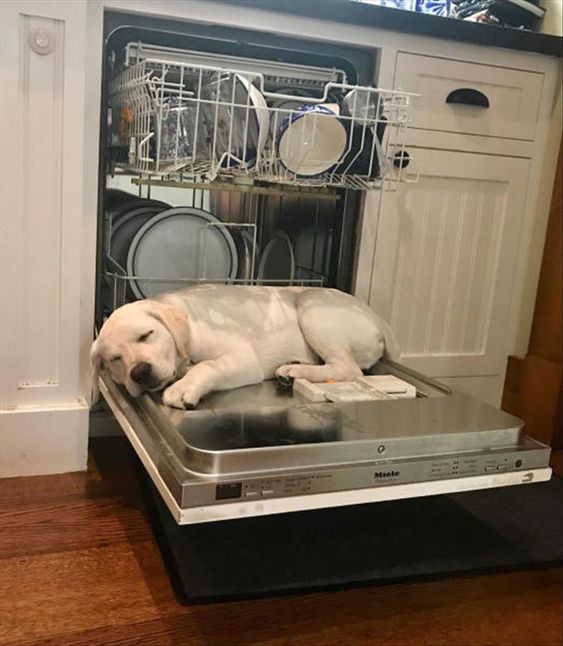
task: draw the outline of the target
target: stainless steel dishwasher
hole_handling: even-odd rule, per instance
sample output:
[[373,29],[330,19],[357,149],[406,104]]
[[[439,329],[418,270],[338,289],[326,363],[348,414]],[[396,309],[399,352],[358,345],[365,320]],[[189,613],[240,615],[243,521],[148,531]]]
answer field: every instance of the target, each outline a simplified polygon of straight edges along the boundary
[[[108,13],[106,21],[98,239],[97,324],[123,303],[199,283],[321,286],[350,291],[357,258],[359,222],[365,190],[395,190],[401,182],[417,180],[415,162],[404,149],[404,134],[415,105],[414,95],[372,86],[376,57],[368,50],[210,27]],[[103,374],[99,387],[177,523],[190,524],[549,480],[549,448],[525,436],[522,421],[391,362],[379,362],[370,373],[394,375],[415,388],[416,398],[354,403],[310,402],[298,393],[280,393],[271,382],[210,396],[193,412],[163,408],[158,396],[144,395],[135,401]]]

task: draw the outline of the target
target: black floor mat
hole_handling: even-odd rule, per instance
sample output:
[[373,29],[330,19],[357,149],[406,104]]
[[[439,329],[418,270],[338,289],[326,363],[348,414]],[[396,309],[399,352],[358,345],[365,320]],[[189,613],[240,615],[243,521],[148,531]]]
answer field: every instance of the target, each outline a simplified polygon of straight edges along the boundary
[[555,476],[545,483],[429,497],[187,526],[177,525],[145,472],[141,469],[150,519],[175,589],[181,600],[202,601],[367,584],[378,584],[422,577],[438,577],[450,574],[530,567],[563,561],[563,480]]

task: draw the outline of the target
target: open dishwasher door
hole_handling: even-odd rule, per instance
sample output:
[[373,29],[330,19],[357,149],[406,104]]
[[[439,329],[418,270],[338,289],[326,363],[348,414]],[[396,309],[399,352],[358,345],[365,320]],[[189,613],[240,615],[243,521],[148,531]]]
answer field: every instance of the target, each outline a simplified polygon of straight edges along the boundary
[[99,388],[177,523],[189,524],[375,502],[539,482],[550,479],[549,448],[526,436],[521,420],[463,394],[455,393],[438,383],[391,362],[379,362],[378,373],[394,375],[415,386],[418,395],[415,399],[373,401],[346,403],[312,403],[299,394],[283,391],[272,381],[224,392],[214,393],[191,412],[162,407],[159,397],[145,394],[135,401],[106,375],[101,375]]

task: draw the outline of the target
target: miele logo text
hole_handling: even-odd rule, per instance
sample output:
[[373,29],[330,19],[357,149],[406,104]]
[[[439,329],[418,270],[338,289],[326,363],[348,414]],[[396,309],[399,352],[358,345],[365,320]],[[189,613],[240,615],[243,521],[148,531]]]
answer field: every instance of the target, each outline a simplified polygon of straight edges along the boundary
[[374,478],[385,478],[396,477],[400,475],[400,471],[391,470],[393,471],[383,471],[375,472],[374,474]]

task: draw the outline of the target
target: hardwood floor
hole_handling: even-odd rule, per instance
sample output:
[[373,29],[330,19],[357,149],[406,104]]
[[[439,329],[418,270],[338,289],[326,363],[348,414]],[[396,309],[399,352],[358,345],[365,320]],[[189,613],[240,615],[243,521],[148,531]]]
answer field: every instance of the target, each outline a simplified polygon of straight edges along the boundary
[[129,448],[123,438],[99,438],[93,441],[88,473],[5,480],[1,482],[0,603],[0,641],[1,645],[130,644],[156,645],[165,644],[316,644],[493,644],[562,645],[562,571],[558,568],[545,569],[321,593],[186,607],[176,601],[146,518]]

